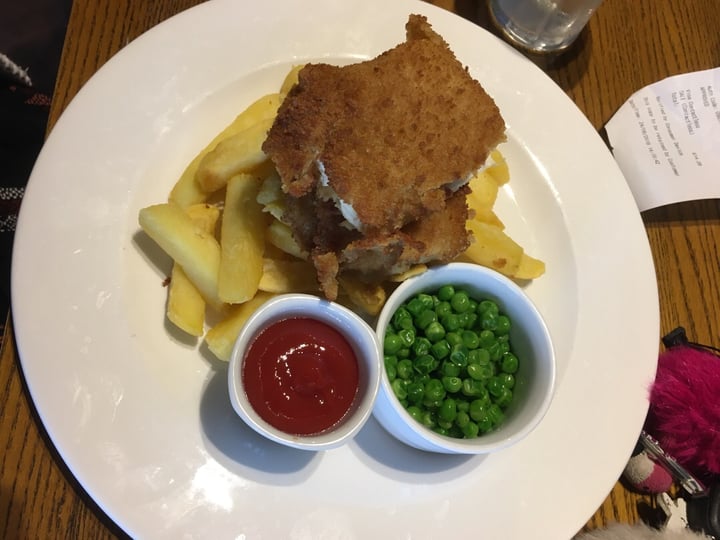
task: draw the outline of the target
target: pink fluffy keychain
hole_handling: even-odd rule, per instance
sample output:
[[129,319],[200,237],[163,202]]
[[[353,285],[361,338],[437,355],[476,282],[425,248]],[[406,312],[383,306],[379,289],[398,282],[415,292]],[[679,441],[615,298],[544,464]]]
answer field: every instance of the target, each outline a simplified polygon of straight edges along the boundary
[[[690,342],[687,338],[684,329],[680,327],[663,338],[666,350],[660,354],[655,379],[649,389],[649,411],[640,440],[623,474],[627,484],[637,491],[654,494],[666,517],[664,526],[652,532],[652,538],[675,538],[671,533],[697,533],[702,537],[720,539],[720,357],[718,349]],[[668,494],[675,482],[681,488],[679,496],[675,501]],[[599,536],[587,538],[607,539],[624,538],[620,536]]]
[[[678,328],[663,338],[666,349],[659,357],[656,376],[649,392],[649,410],[642,441],[638,444],[624,472],[624,477],[632,487],[639,491],[649,493],[661,493],[669,490],[675,480],[683,481],[683,471],[706,484],[716,482],[720,477],[720,357],[714,353],[715,349],[688,341],[683,328]],[[649,445],[657,445],[653,452]]]
[[692,343],[687,340],[684,329],[680,328],[664,338],[667,348],[659,357],[656,377],[650,392],[650,406],[645,428],[659,443],[665,452],[697,478],[708,483],[716,481],[720,476],[720,357],[715,354],[713,348]]

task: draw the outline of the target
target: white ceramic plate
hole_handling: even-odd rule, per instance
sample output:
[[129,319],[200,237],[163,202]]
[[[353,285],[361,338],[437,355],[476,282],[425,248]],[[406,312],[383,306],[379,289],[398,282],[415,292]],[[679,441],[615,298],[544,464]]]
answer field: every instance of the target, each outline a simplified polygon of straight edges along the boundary
[[[137,39],[99,70],[68,107],[46,143],[29,182],[17,230],[12,284],[15,328],[22,365],[35,405],[55,445],[77,479],[113,520],[133,536],[147,538],[452,538],[476,534],[485,538],[569,538],[599,506],[621,472],[638,436],[646,410],[646,390],[654,375],[658,346],[658,303],[652,262],[642,222],[621,173],[593,128],[557,86],[528,61],[483,30],[448,12],[414,0],[313,0],[269,0],[251,3],[215,0],[178,15]],[[455,457],[420,453],[393,440],[372,420],[348,447],[317,454],[296,451],[261,440],[233,412],[227,396],[226,368],[203,349],[178,337],[164,322],[165,290],[161,283],[170,265],[138,230],[138,209],[163,200],[188,161],[240,110],[261,94],[276,90],[290,65],[315,59],[343,63],[371,57],[403,40],[405,22],[410,12],[423,12],[499,104],[508,124],[509,141],[502,148],[511,166],[512,182],[501,194],[498,211],[513,236],[547,262],[547,274],[526,288],[546,317],[557,347],[559,370],[557,395],[542,425],[518,446],[489,457]]]

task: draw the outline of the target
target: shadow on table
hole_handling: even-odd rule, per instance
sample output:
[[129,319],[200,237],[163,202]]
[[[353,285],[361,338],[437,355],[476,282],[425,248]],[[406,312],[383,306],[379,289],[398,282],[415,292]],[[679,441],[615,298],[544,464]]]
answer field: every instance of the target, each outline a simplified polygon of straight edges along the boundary
[[646,225],[657,224],[662,224],[681,223],[685,226],[690,226],[697,223],[720,222],[720,199],[706,199],[708,200],[686,201],[647,210],[642,213],[643,219]]

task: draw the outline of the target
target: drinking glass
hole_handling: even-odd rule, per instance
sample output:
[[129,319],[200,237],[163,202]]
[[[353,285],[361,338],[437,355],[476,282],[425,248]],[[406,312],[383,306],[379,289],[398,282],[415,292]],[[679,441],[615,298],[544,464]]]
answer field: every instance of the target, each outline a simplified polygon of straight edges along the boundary
[[573,43],[603,0],[490,0],[490,11],[495,22],[509,40],[523,48],[536,52],[547,53],[562,51]]

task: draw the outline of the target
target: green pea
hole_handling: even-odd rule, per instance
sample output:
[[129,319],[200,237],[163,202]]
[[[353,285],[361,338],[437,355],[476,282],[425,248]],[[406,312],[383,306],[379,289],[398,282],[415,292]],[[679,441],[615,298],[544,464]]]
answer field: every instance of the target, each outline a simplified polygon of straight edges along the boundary
[[446,340],[442,339],[432,344],[430,352],[437,359],[441,360],[445,358],[451,354],[451,346]]
[[407,397],[407,392],[405,382],[401,379],[397,378],[390,384],[396,397],[401,400],[405,400]]
[[499,315],[497,319],[497,324],[496,333],[499,335],[506,335],[510,332],[511,324],[510,319],[505,315]]
[[393,315],[392,320],[392,324],[397,328],[403,328],[403,323],[402,325],[400,321],[408,319],[412,322],[412,317],[405,307],[402,306],[397,309]]
[[497,341],[494,332],[491,330],[485,329],[480,331],[478,335],[479,341],[479,346],[487,349],[489,347]]
[[[395,363],[388,363],[386,359],[385,365],[385,369],[388,377],[388,379],[391,383],[397,376],[397,359],[395,359]],[[394,358],[396,357],[392,357],[390,358]]]
[[436,359],[432,356],[428,354],[414,358],[416,359],[413,362],[413,369],[418,373],[422,375],[428,374],[435,369],[436,365]]
[[477,399],[470,402],[469,407],[468,413],[471,419],[475,421],[479,421],[487,415],[488,405],[485,401]]
[[384,350],[385,354],[392,355],[396,354],[403,346],[403,340],[396,334],[392,334],[386,333],[384,340]]
[[455,293],[450,300],[450,303],[453,309],[457,313],[464,313],[472,307],[469,301],[469,295],[464,291],[460,290],[455,292]]
[[435,300],[433,295],[425,293],[421,293],[416,296],[422,304],[424,309],[433,309],[435,305]]
[[468,364],[476,364],[485,365],[490,363],[490,357],[489,352],[485,349],[475,349],[469,352],[468,357]]
[[430,324],[425,330],[425,335],[430,341],[434,343],[444,338],[446,334],[446,330],[440,322],[435,321]]
[[513,397],[513,393],[511,389],[507,387],[504,387],[501,392],[500,395],[495,398],[495,404],[502,408],[509,406],[512,401]]
[[471,329],[474,327],[478,317],[475,313],[468,311],[464,313],[458,314],[458,320],[461,328],[466,329]]
[[424,397],[426,401],[431,402],[438,402],[445,398],[446,394],[446,391],[441,381],[437,379],[430,379],[425,386],[424,393],[425,393]]
[[405,358],[398,361],[397,366],[397,376],[401,379],[407,380],[411,378],[413,374],[413,362],[409,358]]
[[448,393],[456,393],[460,391],[462,387],[463,383],[462,379],[456,376],[443,376],[441,380],[444,388]]
[[480,343],[480,339],[477,333],[470,330],[466,330],[461,333],[463,344],[469,349],[477,349]]
[[408,348],[412,346],[415,340],[416,334],[414,329],[402,329],[397,332],[398,337],[402,340],[403,347],[408,347]]
[[438,411],[438,418],[451,423],[456,418],[457,414],[457,410],[456,403],[455,399],[451,398],[446,398],[442,403]]
[[412,381],[406,388],[406,396],[409,403],[417,404],[421,403],[424,398],[424,393],[425,389],[423,383],[419,381]]
[[437,297],[442,301],[449,301],[453,297],[455,293],[455,288],[451,285],[446,285],[439,288],[437,293]]
[[403,347],[394,355],[398,357],[398,359],[406,359],[410,357],[411,352],[409,348],[405,347]]
[[469,415],[466,411],[458,410],[455,419],[455,425],[461,429],[468,424],[471,420]]
[[494,367],[490,364],[484,364],[474,363],[468,365],[466,369],[467,373],[469,377],[476,381],[486,381],[490,379],[494,374]]
[[463,412],[468,413],[469,409],[470,402],[466,400],[457,400],[456,405],[457,408],[459,412]]
[[503,356],[501,360],[501,370],[505,373],[513,374],[517,372],[519,365],[519,361],[516,355],[510,352],[506,352]]
[[448,314],[452,313],[452,307],[448,301],[440,301],[435,307],[435,312],[438,318],[439,319]]
[[462,344],[462,337],[460,333],[456,332],[447,332],[445,338],[451,346],[459,345]]
[[498,375],[498,377],[505,388],[512,389],[515,384],[515,378],[513,374],[503,372]]
[[504,418],[504,414],[499,405],[495,404],[491,404],[488,408],[487,412],[494,426],[498,426],[502,422]]
[[423,410],[421,418],[421,423],[425,426],[432,429],[436,424],[436,418],[434,412],[427,410]]
[[464,345],[460,344],[453,347],[450,354],[450,360],[457,365],[461,367],[465,367],[468,363],[468,359],[469,351]]
[[441,372],[443,376],[452,377],[458,377],[462,371],[461,366],[449,359],[444,361],[441,365]]
[[474,399],[474,401],[480,401],[488,404],[492,401],[489,393],[483,381],[473,381],[473,395],[467,395],[468,398]]
[[410,405],[407,409],[407,411],[413,419],[419,422],[423,421],[422,420],[423,412],[418,406],[414,405]]
[[436,322],[438,319],[436,312],[430,309],[426,309],[421,312],[416,316],[415,321],[415,325],[420,329],[425,330],[432,322]]
[[490,312],[494,312],[495,314],[499,314],[499,309],[496,303],[490,300],[485,299],[485,300],[480,301],[477,307],[477,313],[480,315]]
[[416,338],[411,348],[411,352],[416,356],[420,356],[425,354],[429,354],[432,343],[425,337],[421,336]]
[[460,329],[460,322],[457,314],[453,313],[448,313],[440,318],[440,321],[445,330],[449,332],[456,331]]
[[487,389],[492,396],[496,397],[500,396],[504,387],[501,379],[497,376],[493,376],[487,381],[486,386]]
[[488,311],[480,315],[479,322],[482,329],[487,330],[492,330],[493,332],[497,329],[498,321],[498,316],[497,312]]
[[479,433],[483,434],[491,431],[494,427],[493,421],[487,413],[482,419],[477,422]]
[[503,347],[503,343],[499,342],[495,342],[489,347],[487,349],[490,355],[491,362],[499,362],[501,359],[504,353]]
[[469,378],[463,379],[461,391],[465,396],[472,397],[477,397],[483,395],[486,390],[483,382]]
[[463,434],[465,438],[470,439],[476,438],[479,433],[479,426],[475,422],[469,421],[462,429]]
[[418,315],[425,309],[425,305],[419,296],[415,296],[407,302],[405,306],[408,312],[414,317]]
[[400,325],[397,327],[397,331],[404,330],[402,329],[409,330],[414,330],[414,322],[411,315],[408,314],[406,317],[402,318],[399,322]]

